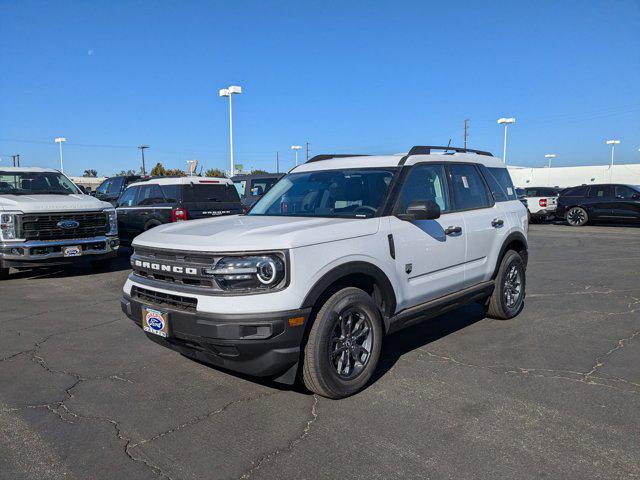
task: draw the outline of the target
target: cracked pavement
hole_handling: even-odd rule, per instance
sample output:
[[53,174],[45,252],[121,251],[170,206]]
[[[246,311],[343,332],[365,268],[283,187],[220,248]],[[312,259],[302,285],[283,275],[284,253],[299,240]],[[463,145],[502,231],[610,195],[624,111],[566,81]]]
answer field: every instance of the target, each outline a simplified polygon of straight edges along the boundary
[[191,361],[146,339],[142,332],[119,312],[119,296],[129,266],[124,255],[110,272],[56,269],[19,272],[0,284],[0,479],[194,479],[347,478],[516,479],[520,478],[609,479],[640,478],[640,228],[590,226],[576,229],[559,225],[533,225],[531,229],[526,308],[518,318],[504,322],[483,318],[481,309],[472,304],[386,338],[380,366],[371,385],[364,392],[342,401],[331,401],[305,392],[236,376]]

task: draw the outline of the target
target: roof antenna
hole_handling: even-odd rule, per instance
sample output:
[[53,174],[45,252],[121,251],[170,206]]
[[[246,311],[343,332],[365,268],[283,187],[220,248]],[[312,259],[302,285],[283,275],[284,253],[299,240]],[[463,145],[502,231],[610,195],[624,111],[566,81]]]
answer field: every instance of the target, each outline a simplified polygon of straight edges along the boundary
[[449,149],[451,142],[452,139],[450,137],[446,150],[445,148],[445,153],[448,149],[449,151]]

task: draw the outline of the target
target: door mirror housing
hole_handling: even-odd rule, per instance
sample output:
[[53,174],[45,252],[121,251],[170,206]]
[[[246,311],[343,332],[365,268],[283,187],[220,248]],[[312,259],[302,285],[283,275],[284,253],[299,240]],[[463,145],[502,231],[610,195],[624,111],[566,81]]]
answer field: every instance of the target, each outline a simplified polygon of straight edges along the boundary
[[433,220],[439,218],[441,214],[441,210],[437,203],[431,200],[417,200],[409,203],[405,213],[397,216],[402,220],[408,221],[425,220]]

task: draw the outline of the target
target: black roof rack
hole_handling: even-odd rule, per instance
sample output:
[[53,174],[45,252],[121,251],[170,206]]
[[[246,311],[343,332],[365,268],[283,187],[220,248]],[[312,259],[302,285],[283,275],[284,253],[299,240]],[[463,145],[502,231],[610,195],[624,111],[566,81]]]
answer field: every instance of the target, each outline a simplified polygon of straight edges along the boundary
[[450,150],[459,153],[471,153],[488,156],[493,156],[492,153],[485,151],[456,147],[432,146],[413,146],[408,153],[407,156],[416,155],[429,155],[431,152],[431,150],[448,151]]
[[316,162],[319,161],[326,160],[334,158],[357,157],[364,156],[370,156],[366,154],[319,154],[309,159],[306,163]]

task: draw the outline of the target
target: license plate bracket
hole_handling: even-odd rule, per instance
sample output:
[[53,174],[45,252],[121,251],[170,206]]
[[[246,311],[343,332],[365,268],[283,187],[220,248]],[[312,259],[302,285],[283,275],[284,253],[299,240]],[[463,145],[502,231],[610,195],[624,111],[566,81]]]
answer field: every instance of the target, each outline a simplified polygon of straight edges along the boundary
[[169,318],[168,313],[151,307],[142,307],[142,326],[144,331],[165,338],[169,337]]
[[62,252],[64,257],[74,257],[81,256],[82,254],[82,248],[79,246],[67,246],[62,248]]

